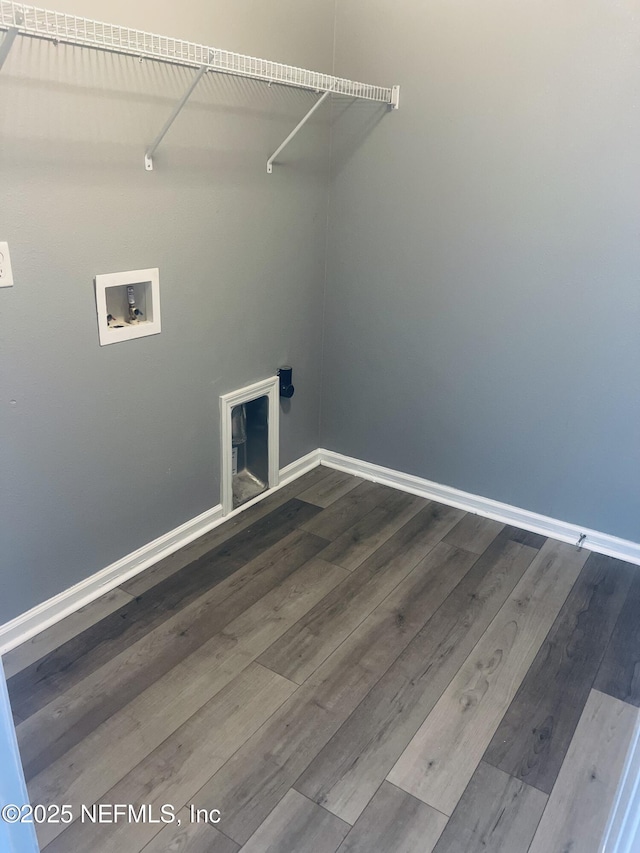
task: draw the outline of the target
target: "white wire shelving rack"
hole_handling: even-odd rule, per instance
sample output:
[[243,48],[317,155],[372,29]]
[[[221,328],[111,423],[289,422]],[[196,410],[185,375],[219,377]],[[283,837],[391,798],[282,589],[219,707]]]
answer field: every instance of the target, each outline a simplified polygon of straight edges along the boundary
[[267,172],[271,174],[275,159],[325,100],[332,94],[388,104],[390,109],[397,109],[399,104],[399,86],[385,87],[372,85],[191,42],[115,25],[7,0],[0,0],[0,31],[6,32],[0,47],[0,70],[3,65],[18,35],[163,62],[197,69],[196,75],[158,134],[145,153],[145,169],[153,170],[153,154],[204,75],[209,72],[216,72],[313,91],[321,96],[295,128],[267,161]]

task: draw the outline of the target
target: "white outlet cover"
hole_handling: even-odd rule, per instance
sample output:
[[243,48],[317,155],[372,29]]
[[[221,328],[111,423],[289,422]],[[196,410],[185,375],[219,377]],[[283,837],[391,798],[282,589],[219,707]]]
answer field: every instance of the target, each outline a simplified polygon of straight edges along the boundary
[[8,244],[9,243],[0,241],[0,287],[12,287],[14,284],[10,256]]

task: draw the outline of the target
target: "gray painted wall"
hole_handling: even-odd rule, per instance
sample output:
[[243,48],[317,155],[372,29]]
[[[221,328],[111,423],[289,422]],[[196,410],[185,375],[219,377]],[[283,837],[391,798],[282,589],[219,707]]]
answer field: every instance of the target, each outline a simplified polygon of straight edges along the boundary
[[336,74],[402,86],[400,111],[389,116],[362,105],[335,108],[321,438],[329,449],[640,542],[640,132],[637,0],[486,0],[431,0],[346,0],[338,4]]
[[[0,623],[75,583],[219,502],[219,395],[273,374],[281,363],[292,363],[297,392],[288,413],[282,415],[281,464],[286,464],[318,446],[322,290],[324,285],[328,171],[328,112],[318,117],[286,152],[286,164],[267,177],[265,161],[316,98],[313,94],[208,74],[157,153],[153,174],[143,170],[143,153],[192,77],[189,70],[19,39],[0,75],[0,239],[9,241],[16,285],[0,292],[0,429],[2,434],[0,540]],[[50,4],[71,12],[330,72],[332,67],[333,0],[218,0],[187,0],[179,4],[93,0]],[[94,274],[152,266],[160,268],[163,331],[159,336],[99,348],[93,285]]]
[[[401,111],[336,99],[333,109],[330,233],[325,253],[329,136],[326,111],[286,151],[286,165],[267,177],[265,160],[314,100],[309,94],[209,74],[159,150],[153,174],[142,170],[142,154],[189,81],[190,71],[20,40],[0,76],[0,238],[10,241],[16,286],[0,292],[1,566],[0,623],[65,588],[219,502],[218,396],[293,363],[297,393],[282,421],[282,464],[322,446],[637,541],[640,537],[637,479],[640,468],[639,204],[640,160],[635,3],[629,0],[547,2],[342,0],[338,5],[336,73],[372,82],[402,84]],[[332,70],[333,0],[222,0],[215,5],[189,0],[178,7],[142,1],[64,0],[66,10],[327,71]],[[98,345],[92,281],[94,274],[150,266],[160,267],[163,334],[101,349]],[[318,429],[325,260],[327,265],[321,434]]]

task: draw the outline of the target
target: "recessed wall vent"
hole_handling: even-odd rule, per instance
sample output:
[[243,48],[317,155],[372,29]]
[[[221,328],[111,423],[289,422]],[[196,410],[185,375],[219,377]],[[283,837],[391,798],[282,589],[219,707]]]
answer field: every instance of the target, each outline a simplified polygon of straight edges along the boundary
[[279,415],[278,400],[279,380],[276,376],[221,396],[221,435],[222,507],[225,515],[256,497],[263,492],[277,485],[279,472]]

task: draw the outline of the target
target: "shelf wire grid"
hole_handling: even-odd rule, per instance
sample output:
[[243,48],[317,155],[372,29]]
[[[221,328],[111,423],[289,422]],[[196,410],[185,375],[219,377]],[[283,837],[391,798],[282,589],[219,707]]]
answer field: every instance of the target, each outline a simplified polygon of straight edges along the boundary
[[288,65],[236,53],[204,45],[110,24],[7,0],[0,0],[0,29],[9,30],[15,28],[22,35],[186,66],[205,67],[217,72],[321,92],[330,91],[336,94],[393,104],[393,89],[358,82]]

